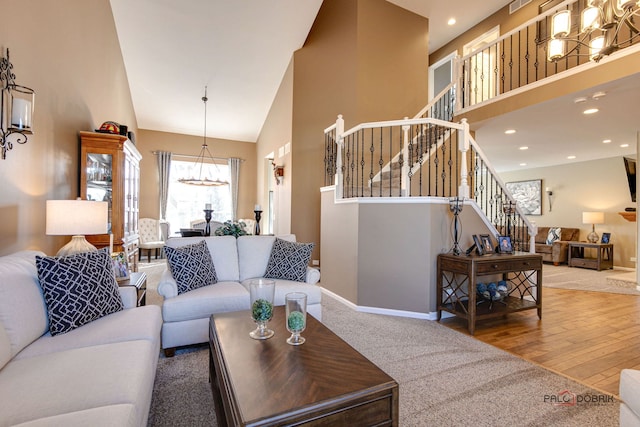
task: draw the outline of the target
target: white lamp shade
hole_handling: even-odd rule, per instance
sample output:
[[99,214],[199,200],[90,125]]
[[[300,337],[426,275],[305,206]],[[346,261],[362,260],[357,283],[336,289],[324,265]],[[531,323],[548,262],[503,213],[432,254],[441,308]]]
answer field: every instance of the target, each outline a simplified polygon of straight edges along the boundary
[[558,39],[551,39],[548,43],[547,52],[548,56],[548,60],[551,61],[561,58],[565,55],[565,44],[564,40]]
[[567,36],[570,32],[571,22],[570,10],[563,10],[553,15],[551,25],[551,34],[552,38],[563,37]]
[[582,13],[581,26],[581,32],[583,32],[594,29],[599,28],[600,24],[600,10],[596,7],[589,7],[584,9]]
[[624,10],[633,8],[635,4],[640,4],[637,0],[617,0],[617,5],[619,10]]
[[108,230],[108,202],[79,200],[48,200],[46,203],[46,235],[86,235],[105,234]]
[[604,222],[604,212],[583,212],[582,216],[582,220],[583,224],[603,224]]
[[591,40],[589,44],[589,56],[591,60],[595,60],[600,54],[600,52],[604,46],[605,39],[604,36],[600,36]]

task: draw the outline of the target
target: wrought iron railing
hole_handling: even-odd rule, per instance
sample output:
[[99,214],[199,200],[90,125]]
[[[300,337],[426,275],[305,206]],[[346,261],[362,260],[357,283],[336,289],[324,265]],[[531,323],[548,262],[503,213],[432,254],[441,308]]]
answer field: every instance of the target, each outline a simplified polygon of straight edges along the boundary
[[[551,16],[560,10],[570,10],[573,17],[572,21],[578,23],[580,15],[589,2],[582,0],[567,0],[537,16],[511,31],[460,59],[456,67],[459,73],[458,98],[462,109],[484,102],[514,90],[583,65],[589,63],[588,46],[577,46],[572,54],[552,63],[547,60],[547,43],[550,37]],[[631,40],[632,30],[627,26],[622,26],[614,39],[614,44],[621,48],[629,47],[636,43],[640,38]],[[582,41],[588,44],[591,36]]]
[[336,198],[415,197],[461,197],[473,199],[497,232],[503,235],[510,235],[515,250],[528,251],[532,246],[532,239],[538,230],[523,214],[504,184],[489,163],[479,146],[471,136],[466,122],[453,123],[431,118],[407,119],[387,122],[365,123],[343,132],[344,121],[340,115],[336,123],[325,130],[325,185],[336,185]]

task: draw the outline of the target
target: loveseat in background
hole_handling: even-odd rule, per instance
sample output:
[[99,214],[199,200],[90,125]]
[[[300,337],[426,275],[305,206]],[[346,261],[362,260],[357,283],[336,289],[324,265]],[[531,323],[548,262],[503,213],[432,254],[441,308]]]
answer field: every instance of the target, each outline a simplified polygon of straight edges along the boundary
[[580,228],[571,228],[561,227],[560,239],[555,241],[551,245],[546,244],[550,228],[553,227],[538,227],[538,233],[535,238],[535,253],[542,255],[543,262],[550,262],[556,265],[568,263],[568,259],[569,241],[579,241]]
[[119,288],[125,309],[105,316],[63,334],[52,336],[48,330],[48,314],[35,263],[36,255],[45,256],[41,251],[22,251],[0,258],[0,426],[51,426],[146,426],[149,412],[160,347],[161,312],[158,306],[136,307],[136,290],[132,287]]
[[[248,235],[238,237],[226,236],[170,238],[166,245],[175,248],[205,241],[213,262],[217,277],[217,283],[179,294],[177,284],[168,267],[163,273],[158,286],[158,292],[164,299],[162,305],[163,324],[162,329],[162,346],[167,356],[173,355],[176,347],[207,342],[209,338],[209,319],[212,314],[250,309],[250,294],[248,288],[248,279],[264,277],[276,237],[263,235]],[[320,278],[319,270],[306,266],[307,272],[304,282],[276,279],[274,305],[284,305],[285,294],[292,292],[303,292],[307,294],[307,312],[321,321],[321,289],[317,284]],[[277,236],[284,240],[295,242],[295,235]]]

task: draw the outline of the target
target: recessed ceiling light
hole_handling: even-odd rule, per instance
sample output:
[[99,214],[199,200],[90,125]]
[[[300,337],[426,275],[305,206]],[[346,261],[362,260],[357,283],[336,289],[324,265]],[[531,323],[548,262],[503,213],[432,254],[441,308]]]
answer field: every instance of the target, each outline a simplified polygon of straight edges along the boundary
[[526,163],[520,163],[520,166],[525,166],[528,164]]
[[612,142],[612,140],[610,139],[606,139],[602,141],[604,144],[607,144]]
[[509,129],[504,132],[504,133],[508,135],[513,134],[517,133],[516,132],[516,130],[514,129]]
[[456,19],[452,17],[452,18],[449,19],[447,23],[450,26],[454,25],[455,23],[456,25]]
[[574,99],[574,103],[578,104],[581,103],[586,102],[587,98],[585,97],[579,97]]
[[621,148],[625,148],[629,147],[629,144],[621,144],[620,146]]
[[594,93],[592,96],[593,99],[597,100],[605,96],[606,96],[606,92],[602,91],[601,91]]
[[599,111],[597,108],[591,108],[584,111],[583,110],[583,114],[588,115],[596,113]]
[[528,150],[529,147],[527,146],[522,146],[518,148],[521,150]]
[[570,159],[571,160],[576,158],[576,156],[574,155],[570,155],[566,157],[568,158],[566,159]]

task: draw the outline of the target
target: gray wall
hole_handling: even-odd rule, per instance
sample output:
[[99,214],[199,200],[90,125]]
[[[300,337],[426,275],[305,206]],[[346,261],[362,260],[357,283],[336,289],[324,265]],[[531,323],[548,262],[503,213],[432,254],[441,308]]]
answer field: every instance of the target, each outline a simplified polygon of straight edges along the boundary
[[[361,307],[395,310],[427,314],[436,311],[437,255],[451,250],[453,245],[452,219],[446,199],[426,198],[400,199],[396,202],[385,199],[366,199],[360,202],[356,200],[334,204],[334,191],[322,191],[321,236],[322,240],[321,261],[322,276],[321,285],[332,292]],[[471,205],[466,205],[461,215],[462,231],[461,246],[464,250],[472,244],[472,234],[487,234],[489,230]]]

